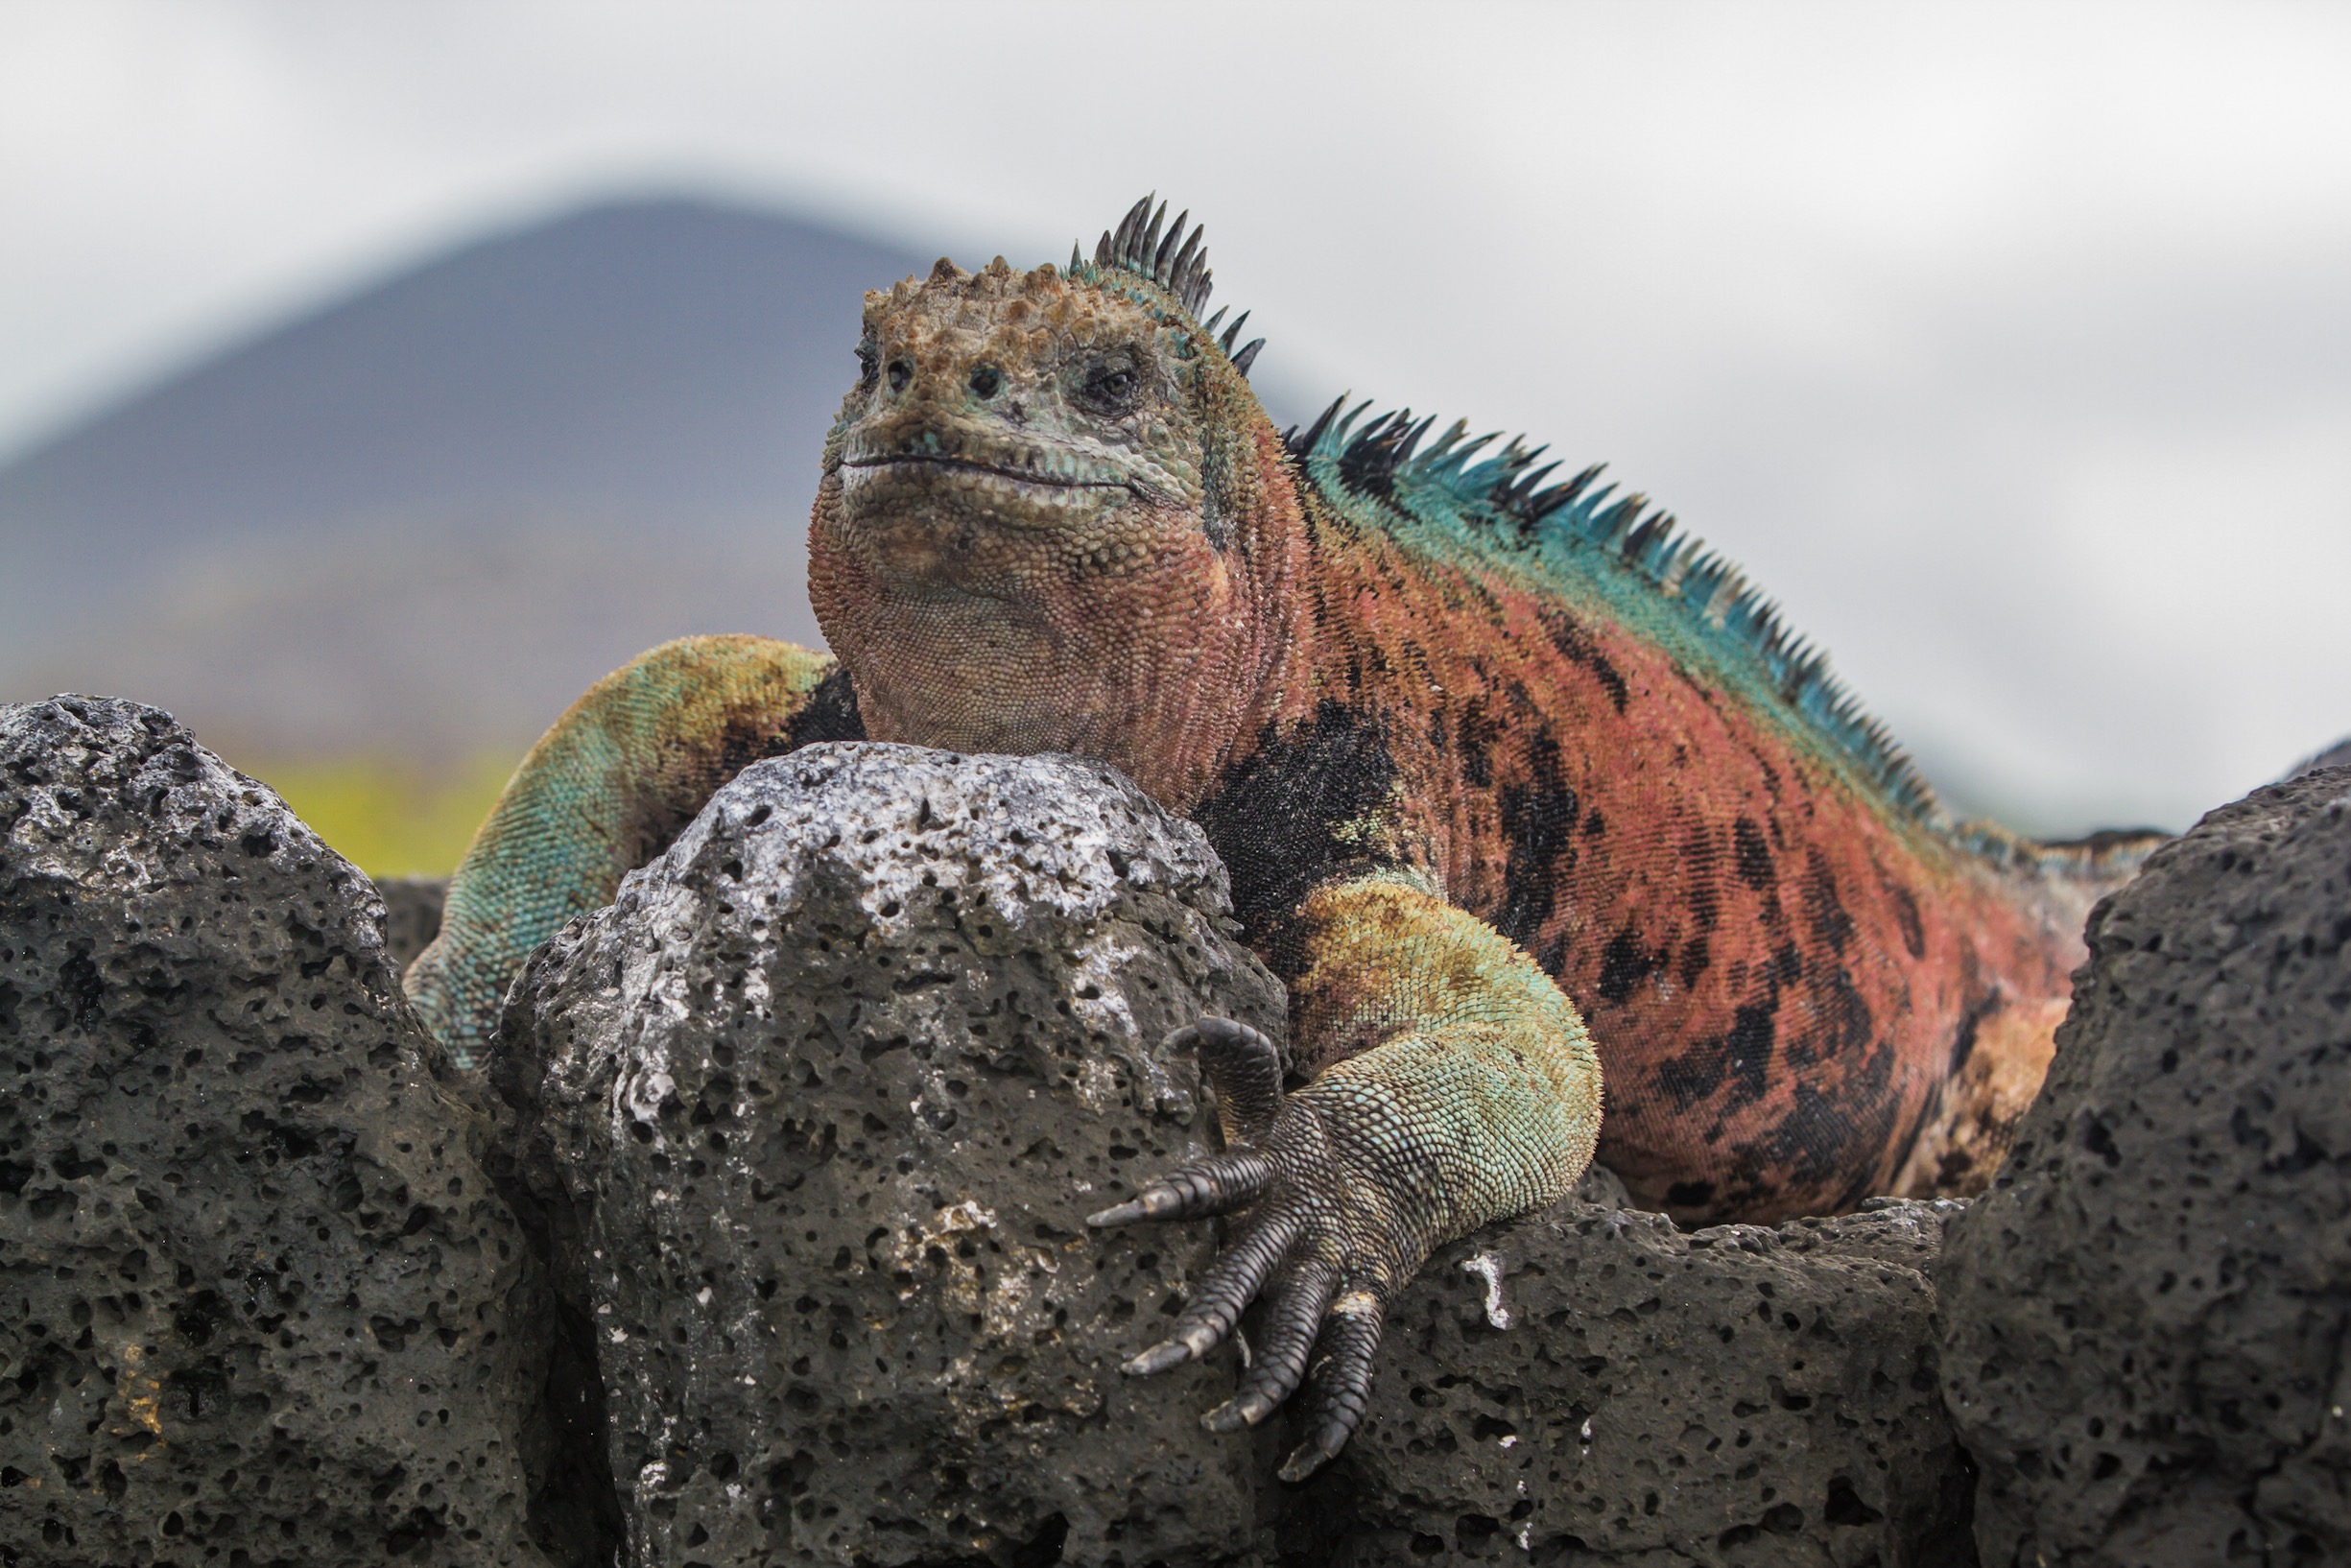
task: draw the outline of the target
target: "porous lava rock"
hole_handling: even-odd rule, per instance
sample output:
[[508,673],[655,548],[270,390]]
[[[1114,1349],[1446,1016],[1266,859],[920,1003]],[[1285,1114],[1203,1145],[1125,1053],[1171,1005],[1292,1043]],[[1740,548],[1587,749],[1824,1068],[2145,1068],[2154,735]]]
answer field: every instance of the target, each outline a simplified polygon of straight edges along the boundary
[[436,1081],[431,1043],[407,1007],[382,943],[377,894],[262,786],[230,771],[160,711],[119,701],[61,699],[0,709],[0,1563],[43,1568],[107,1564],[379,1564],[391,1559],[539,1565],[530,1521],[543,1319],[520,1230],[485,1172],[486,1121]]
[[396,970],[404,970],[439,934],[447,887],[447,878],[416,876],[380,878],[376,884],[385,908],[383,943]]
[[1954,1225],[1940,1273],[1942,1362],[1949,1406],[1982,1472],[1975,1528],[1987,1566],[2351,1561],[2351,768],[2313,771],[2211,814],[2098,909],[2051,1074],[1991,1191]]
[[1367,1420],[1350,1446],[1292,1503],[1283,1544],[1306,1556],[1316,1540],[1344,1539],[1344,1549],[1321,1560],[1364,1565],[1474,1560],[1573,1564],[1808,1564],[1922,1568],[1973,1563],[1966,1524],[1969,1475],[1942,1409],[1931,1335],[1931,1267],[1955,1202],[1886,1201],[1860,1215],[1681,1232],[1664,1216],[1596,1204],[1607,1195],[1589,1182],[1579,1200],[1481,1232],[1441,1251],[1392,1308]]
[[626,879],[612,907],[574,923],[534,957],[510,997],[489,1071],[520,1113],[522,1170],[554,1217],[558,1287],[593,1331],[608,1400],[610,1457],[635,1563],[1192,1563],[1232,1560],[1255,1549],[1262,1457],[1197,1424],[1234,1381],[1223,1363],[1134,1383],[1116,1366],[1152,1342],[1214,1247],[1208,1223],[1089,1234],[1081,1217],[1214,1144],[1192,1060],[1162,1058],[1162,1036],[1207,1011],[1279,1030],[1280,988],[1225,929],[1226,877],[1203,838],[1107,769],[1063,757],[966,757],[896,746],[820,745],[753,765],[725,786],[666,853]]

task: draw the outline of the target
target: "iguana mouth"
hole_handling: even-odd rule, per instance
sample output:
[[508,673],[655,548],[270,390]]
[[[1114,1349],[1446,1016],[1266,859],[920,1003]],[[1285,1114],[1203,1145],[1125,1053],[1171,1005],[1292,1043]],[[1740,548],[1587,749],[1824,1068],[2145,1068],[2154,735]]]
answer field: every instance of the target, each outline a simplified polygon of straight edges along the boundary
[[843,468],[877,470],[894,467],[928,466],[964,470],[1027,485],[1057,488],[1126,488],[1125,482],[1081,479],[1076,477],[1023,471],[964,458],[921,454],[901,454],[844,460]]

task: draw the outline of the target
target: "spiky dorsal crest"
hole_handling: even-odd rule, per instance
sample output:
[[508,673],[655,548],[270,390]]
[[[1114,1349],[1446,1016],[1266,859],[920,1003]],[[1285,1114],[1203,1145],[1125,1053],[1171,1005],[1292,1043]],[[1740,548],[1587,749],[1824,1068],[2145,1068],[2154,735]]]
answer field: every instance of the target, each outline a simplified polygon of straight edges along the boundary
[[1709,549],[1639,493],[1617,495],[1613,485],[1595,485],[1603,468],[1597,463],[1561,482],[1545,483],[1560,463],[1539,462],[1547,448],[1511,438],[1495,454],[1484,455],[1501,434],[1473,437],[1460,420],[1422,451],[1433,418],[1414,419],[1409,409],[1368,417],[1368,400],[1349,410],[1342,394],[1302,433],[1294,428],[1285,439],[1310,481],[1386,504],[1400,523],[1391,532],[1404,540],[1423,534],[1530,577],[1563,583],[1608,574],[1636,591],[1658,614],[1679,622],[1696,643],[1745,668],[1814,730],[1840,750],[1899,812],[1947,831],[1950,824],[1931,788],[1879,720],[1869,716],[1829,672],[1825,653],[1786,628],[1777,609],[1734,563]]
[[[1204,243],[1204,226],[1193,226],[1187,236],[1188,210],[1178,214],[1171,226],[1166,222],[1167,202],[1155,201],[1155,192],[1135,202],[1114,230],[1105,231],[1097,244],[1091,265],[1098,271],[1122,270],[1145,279],[1172,297],[1198,321],[1212,291],[1212,274]],[[1219,338],[1217,328],[1224,314],[1223,310],[1201,323],[1245,377],[1264,344],[1262,337],[1236,347],[1247,312],[1235,319]],[[1073,246],[1070,271],[1077,273],[1086,265],[1081,251]]]

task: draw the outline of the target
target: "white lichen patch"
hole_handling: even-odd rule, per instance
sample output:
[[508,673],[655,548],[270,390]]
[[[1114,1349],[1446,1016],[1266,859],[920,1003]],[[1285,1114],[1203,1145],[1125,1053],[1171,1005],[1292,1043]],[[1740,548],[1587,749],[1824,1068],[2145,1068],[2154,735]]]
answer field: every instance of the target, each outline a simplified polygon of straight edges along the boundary
[[1460,1263],[1461,1271],[1483,1278],[1484,1285],[1484,1310],[1487,1323],[1498,1331],[1512,1327],[1513,1315],[1504,1299],[1503,1285],[1507,1271],[1505,1261],[1498,1253],[1489,1250],[1481,1252]]

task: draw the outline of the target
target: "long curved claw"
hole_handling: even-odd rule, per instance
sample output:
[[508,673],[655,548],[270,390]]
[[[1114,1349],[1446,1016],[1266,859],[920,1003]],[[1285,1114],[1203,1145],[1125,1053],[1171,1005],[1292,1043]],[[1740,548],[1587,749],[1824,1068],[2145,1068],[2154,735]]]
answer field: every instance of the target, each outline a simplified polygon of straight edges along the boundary
[[1215,1155],[1147,1184],[1131,1200],[1088,1215],[1088,1226],[1102,1228],[1147,1220],[1187,1219],[1223,1213],[1255,1201],[1271,1184],[1275,1172],[1267,1154],[1252,1149],[1241,1149]]
[[1384,1303],[1367,1292],[1355,1291],[1342,1297],[1331,1309],[1322,1337],[1327,1351],[1314,1369],[1312,1397],[1306,1420],[1307,1437],[1276,1472],[1282,1481],[1294,1483],[1304,1480],[1341,1451],[1361,1421],[1367,1406],[1374,1361],[1384,1325]]
[[1148,1376],[1205,1356],[1227,1338],[1252,1300],[1266,1295],[1262,1343],[1230,1398],[1201,1417],[1209,1431],[1231,1432],[1260,1424],[1308,1380],[1305,1439],[1279,1471],[1284,1481],[1301,1481],[1341,1451],[1365,1417],[1387,1299],[1425,1258],[1429,1244],[1411,1222],[1413,1194],[1382,1162],[1381,1125],[1365,1123],[1360,1089],[1317,1084],[1289,1097],[1282,1093],[1279,1051],[1262,1034],[1230,1019],[1205,1018],[1169,1037],[1170,1046],[1195,1046],[1225,1128],[1227,1150],[1146,1185],[1128,1200],[1088,1218],[1098,1227],[1146,1220],[1188,1218],[1247,1208],[1229,1245],[1207,1269],[1165,1337],[1122,1366],[1127,1375]]
[[1265,1326],[1255,1359],[1233,1398],[1204,1414],[1201,1421],[1210,1431],[1227,1433],[1262,1422],[1295,1390],[1305,1374],[1308,1361],[1341,1277],[1336,1267],[1313,1259],[1302,1261],[1280,1285],[1279,1293],[1267,1309]]
[[1170,1051],[1188,1045],[1197,1047],[1202,1070],[1217,1099],[1226,1143],[1257,1144],[1270,1134],[1282,1106],[1282,1072],[1279,1052],[1270,1039],[1253,1028],[1227,1018],[1209,1016],[1169,1034],[1164,1047]]
[[1254,1216],[1239,1239],[1213,1262],[1165,1340],[1126,1363],[1121,1369],[1130,1375],[1148,1375],[1206,1354],[1228,1335],[1241,1315],[1296,1240],[1303,1226],[1301,1217],[1292,1212]]

